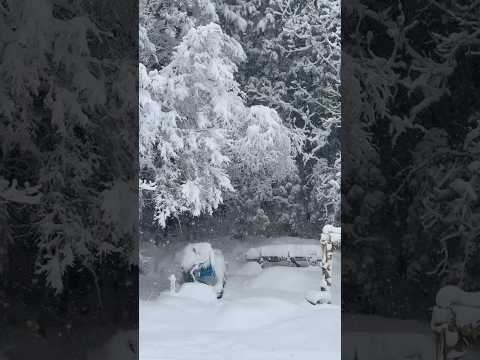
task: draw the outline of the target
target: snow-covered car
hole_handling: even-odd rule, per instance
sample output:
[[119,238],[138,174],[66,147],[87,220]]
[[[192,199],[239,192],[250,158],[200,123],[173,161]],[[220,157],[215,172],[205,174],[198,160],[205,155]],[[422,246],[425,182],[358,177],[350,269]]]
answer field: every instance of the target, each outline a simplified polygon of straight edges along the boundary
[[218,299],[223,297],[224,290],[226,283],[225,262],[223,254],[220,250],[212,248],[211,244],[205,242],[189,244],[184,248],[182,256],[181,267],[184,282],[199,282],[211,286],[215,289]]
[[266,265],[282,265],[302,267],[305,266],[320,266],[322,270],[322,274],[320,278],[320,285],[319,289],[312,289],[305,294],[305,299],[313,305],[327,303],[331,303],[331,295],[333,256],[334,250],[340,248],[341,244],[341,229],[328,224],[323,228],[319,244],[291,244],[269,245],[259,247],[251,248],[246,252],[246,260],[251,261],[258,262],[262,267]]
[[246,260],[257,262],[264,267],[265,264],[278,265],[295,266],[299,267],[314,266],[321,266],[322,254],[322,250],[319,245],[307,244],[274,244],[251,248],[246,252]]

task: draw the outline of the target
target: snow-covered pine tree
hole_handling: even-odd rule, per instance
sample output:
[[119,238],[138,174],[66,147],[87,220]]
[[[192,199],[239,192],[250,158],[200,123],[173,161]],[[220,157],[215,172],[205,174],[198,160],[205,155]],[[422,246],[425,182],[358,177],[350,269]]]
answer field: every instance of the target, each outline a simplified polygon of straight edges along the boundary
[[221,192],[233,189],[226,173],[227,157],[223,150],[230,140],[230,132],[233,125],[245,116],[242,100],[239,95],[239,89],[233,78],[233,73],[236,69],[236,62],[245,58],[243,51],[238,43],[224,34],[218,25],[211,24],[197,28],[192,28],[177,49],[170,64],[160,71],[147,72],[145,66],[140,65],[141,82],[140,103],[140,150],[141,166],[152,170],[154,176],[149,186],[142,188],[146,191],[154,191],[154,198],[156,213],[155,218],[163,227],[170,216],[188,211],[197,216],[203,212],[211,212],[222,200]]
[[340,198],[341,176],[341,156],[338,154],[333,164],[329,163],[327,159],[323,158],[319,159],[313,167],[309,180],[312,190],[310,194],[310,213],[314,222],[320,222],[325,221],[330,224],[340,225],[340,207],[341,203]]
[[247,50],[248,62],[242,70],[242,83],[252,102],[257,102],[274,107],[291,126],[303,128],[309,135],[310,142],[318,149],[324,145],[332,128],[340,125],[340,95],[339,90],[340,80],[339,76],[340,64],[340,2],[332,0],[315,1],[311,0],[298,1],[284,0],[249,2],[241,0],[226,3],[218,1],[217,6],[223,23],[228,32],[238,39]]
[[236,234],[241,236],[263,234],[267,235],[281,230],[289,232],[294,229],[298,219],[296,215],[295,204],[297,197],[298,188],[291,184],[298,181],[297,170],[294,158],[300,145],[295,143],[295,138],[289,128],[285,126],[275,110],[264,106],[252,106],[249,111],[249,115],[238,131],[238,137],[233,148],[232,159],[229,172],[232,183],[236,191],[227,198],[227,206],[231,212],[230,214],[235,220]]
[[[297,165],[301,183],[300,203],[303,209],[298,212],[303,214],[305,225],[310,221],[308,201],[315,186],[311,173],[317,159],[327,157],[329,162],[333,162],[340,147],[335,140],[340,124],[340,3],[336,1],[298,1],[282,0],[254,2],[239,0],[226,3],[221,1],[216,2],[220,18],[227,32],[239,40],[246,50],[248,61],[241,67],[240,82],[250,103],[258,103],[275,108],[287,124],[303,142],[302,153]],[[318,218],[314,221],[320,225],[328,219]]]
[[217,16],[214,4],[209,0],[140,0],[139,17],[140,62],[144,64],[148,69],[161,69],[169,63],[174,52],[175,47],[179,45],[185,35],[194,27],[205,25],[217,21]]
[[[284,163],[291,168],[292,162],[288,163],[293,153],[293,145],[288,132],[275,110],[260,106],[245,107],[239,86],[234,77],[238,62],[245,60],[243,49],[237,41],[223,33],[219,25],[213,23],[191,29],[176,49],[171,61],[165,68],[148,72],[144,64],[140,65],[141,82],[140,103],[140,156],[142,169],[147,176],[142,179],[142,194],[152,197],[155,209],[155,219],[163,228],[170,217],[185,213],[197,216],[203,213],[211,213],[222,202],[224,193],[234,191],[230,178],[235,166],[245,167],[257,172],[265,167]],[[286,171],[280,167],[278,171]]]
[[[143,224],[152,220],[152,208],[163,209],[154,216],[163,227],[173,214],[211,213],[220,203],[220,199],[226,201],[222,211],[230,215],[243,213],[244,229],[255,223],[258,228],[268,233],[268,224],[283,231],[294,232],[307,222],[312,208],[313,190],[323,185],[313,183],[319,176],[310,176],[317,158],[326,157],[332,164],[339,144],[335,140],[325,147],[330,137],[337,138],[340,112],[339,90],[340,38],[340,10],[338,1],[309,1],[294,2],[287,0],[248,2],[239,0],[226,3],[219,1],[151,1],[141,2],[140,36],[142,72],[147,88],[140,90],[146,94],[142,117],[159,103],[163,104],[149,114],[161,112],[162,116],[169,114],[170,120],[165,120],[163,134],[152,128],[146,132],[152,134],[157,132],[157,141],[150,134],[142,153],[150,152],[145,159],[152,160],[156,151],[147,150],[154,142],[168,144],[170,153],[175,156],[143,166],[141,202],[144,210]],[[213,21],[221,23],[225,37],[221,40],[235,38],[246,51],[246,58],[232,61],[235,65],[232,91],[241,97],[243,123],[234,130],[233,123],[218,131],[214,141],[225,162],[214,166],[217,175],[226,175],[235,193],[215,177],[211,188],[202,184],[201,177],[206,181],[214,174],[208,171],[212,164],[200,167],[206,172],[196,175],[199,182],[188,196],[175,184],[186,184],[186,169],[177,158],[188,148],[185,141],[188,121],[193,122],[193,130],[199,125],[199,107],[206,104],[195,104],[197,93],[201,99],[212,83],[199,76],[195,84],[203,87],[199,92],[186,95],[184,102],[193,105],[195,116],[186,114],[186,108],[177,97],[176,104],[165,105],[168,97],[152,91],[152,70],[158,70],[157,79],[165,75],[173,63],[180,61],[182,44],[192,31],[198,33],[199,29]],[[212,138],[212,129],[189,137],[197,139]],[[162,197],[155,195],[159,179],[163,179]],[[214,127],[212,118],[206,115],[205,128]],[[193,196],[199,199],[196,206],[184,198]],[[311,217],[320,226],[328,218]],[[194,163],[205,164],[208,158],[199,157]],[[223,72],[214,80],[222,82]],[[292,161],[292,155],[300,155],[296,162]],[[145,121],[147,128],[156,122]],[[207,61],[197,56],[195,62]],[[268,151],[269,156],[258,156]],[[278,113],[272,112],[268,108],[276,109]],[[248,138],[259,137],[253,142]],[[266,141],[258,147],[258,141]]]

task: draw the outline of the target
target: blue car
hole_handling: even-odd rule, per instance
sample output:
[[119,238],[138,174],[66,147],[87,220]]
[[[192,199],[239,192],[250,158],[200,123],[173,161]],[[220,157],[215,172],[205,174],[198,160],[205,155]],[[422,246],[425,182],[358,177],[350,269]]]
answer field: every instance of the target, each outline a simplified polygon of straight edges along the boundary
[[218,300],[223,297],[224,289],[226,284],[225,263],[223,255],[221,251],[217,249],[213,249],[209,243],[196,243],[190,244],[184,249],[182,264],[183,282],[199,282],[213,287],[216,291]]

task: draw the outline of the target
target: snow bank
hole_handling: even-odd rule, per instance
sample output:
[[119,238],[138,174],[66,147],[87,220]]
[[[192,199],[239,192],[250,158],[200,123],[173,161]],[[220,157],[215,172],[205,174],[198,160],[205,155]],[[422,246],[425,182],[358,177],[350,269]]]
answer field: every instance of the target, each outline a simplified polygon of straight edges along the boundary
[[305,296],[306,300],[313,304],[320,304],[331,303],[332,299],[331,297],[331,293],[328,291],[309,290],[311,291],[307,291]]
[[[304,359],[340,360],[341,338],[340,285],[339,271],[333,271],[332,305],[311,306],[304,298],[305,292],[312,289],[317,289],[322,269],[315,267],[302,268],[290,267],[274,267],[263,269],[256,263],[245,263],[244,255],[248,245],[235,243],[230,245],[211,240],[213,247],[223,249],[229,263],[228,280],[224,296],[221,300],[203,301],[203,295],[194,294],[186,297],[169,295],[167,283],[158,299],[150,301],[140,301],[139,317],[140,327],[140,336],[139,359],[159,360],[281,360]],[[310,239],[267,239],[268,243],[283,241],[289,243],[307,243]],[[340,259],[334,261],[334,268],[340,268]],[[318,244],[318,240],[312,240],[311,244]]]
[[221,309],[214,319],[215,330],[240,330],[242,331],[255,329],[274,324],[292,316],[298,310],[298,306],[283,300],[275,298],[252,297],[247,299],[242,299],[232,304],[228,304]]
[[210,286],[205,284],[199,283],[184,283],[176,294],[175,296],[177,297],[191,299],[206,303],[216,302],[217,300],[216,291]]
[[243,276],[255,276],[261,273],[262,269],[261,265],[256,262],[249,262],[238,268],[235,272],[236,275]]
[[315,288],[318,288],[318,284],[321,274],[321,270],[318,268],[300,268],[278,267],[271,267],[265,269],[248,283],[248,289],[259,289],[292,292],[297,292],[302,294],[300,298],[303,300],[303,293],[308,289],[312,288],[312,284],[315,284]]

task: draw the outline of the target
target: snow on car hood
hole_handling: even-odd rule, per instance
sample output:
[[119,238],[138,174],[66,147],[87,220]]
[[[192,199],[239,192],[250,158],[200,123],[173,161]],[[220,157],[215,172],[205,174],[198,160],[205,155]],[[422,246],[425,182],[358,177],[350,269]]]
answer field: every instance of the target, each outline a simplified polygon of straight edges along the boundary
[[246,259],[251,260],[256,259],[262,256],[275,257],[282,257],[286,258],[291,257],[310,257],[321,258],[322,252],[320,245],[304,244],[284,244],[280,245],[267,245],[259,247],[249,249],[246,254]]
[[188,244],[183,251],[183,254],[181,264],[182,269],[187,270],[191,269],[194,266],[198,264],[204,264],[209,265],[212,257],[213,251],[210,243],[204,242],[198,243]]

